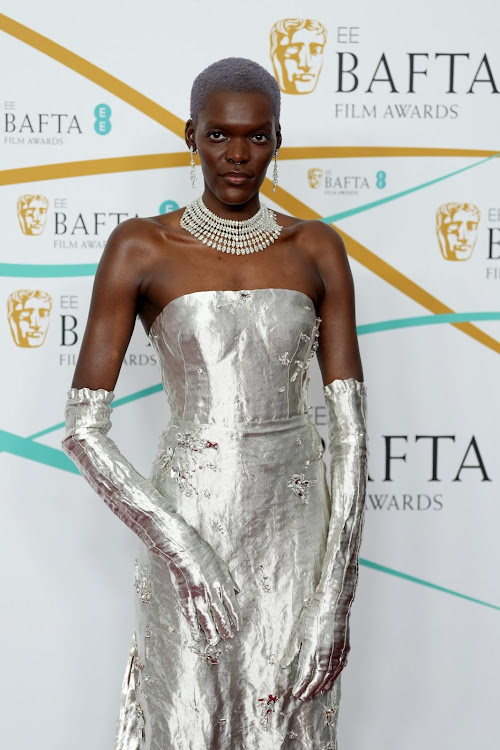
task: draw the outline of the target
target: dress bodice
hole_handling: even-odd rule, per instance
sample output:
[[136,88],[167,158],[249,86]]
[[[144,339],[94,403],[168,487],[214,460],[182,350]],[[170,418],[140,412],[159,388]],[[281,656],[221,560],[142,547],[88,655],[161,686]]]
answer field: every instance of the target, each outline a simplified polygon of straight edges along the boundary
[[217,423],[230,425],[280,419],[308,413],[307,395],[309,382],[308,366],[318,345],[320,319],[316,314],[313,302],[305,293],[296,290],[275,288],[248,290],[199,291],[185,294],[171,301],[154,320],[149,335],[157,354],[172,417],[202,423]]

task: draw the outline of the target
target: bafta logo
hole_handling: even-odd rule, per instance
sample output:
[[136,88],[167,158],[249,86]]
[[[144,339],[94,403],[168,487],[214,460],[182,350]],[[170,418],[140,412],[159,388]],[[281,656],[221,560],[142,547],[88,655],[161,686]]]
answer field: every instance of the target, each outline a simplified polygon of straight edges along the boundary
[[43,345],[48,330],[50,313],[52,308],[52,298],[46,291],[18,290],[11,293],[8,298],[7,305],[8,318],[12,336],[16,345],[25,348],[34,348]]
[[48,206],[48,199],[42,195],[26,194],[19,197],[17,203],[17,212],[18,218],[22,232],[27,235],[37,236],[42,234],[44,230],[47,216]]
[[471,203],[458,203],[450,202],[440,206],[437,211],[436,218],[436,230],[442,255],[447,260],[455,261],[468,260],[471,256],[476,243],[480,214],[479,208]]
[[307,173],[308,180],[310,187],[316,189],[320,187],[322,182],[323,174],[323,170],[319,168],[310,168]]
[[308,94],[315,89],[323,62],[323,56],[327,35],[326,29],[321,22],[310,19],[283,19],[275,23],[271,30],[270,37],[270,53],[275,75],[282,92],[290,94]]

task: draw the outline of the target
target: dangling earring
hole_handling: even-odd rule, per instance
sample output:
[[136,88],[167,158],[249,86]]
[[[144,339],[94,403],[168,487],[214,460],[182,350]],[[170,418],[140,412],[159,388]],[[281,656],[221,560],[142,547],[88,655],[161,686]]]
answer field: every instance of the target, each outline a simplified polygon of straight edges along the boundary
[[191,183],[193,190],[195,187],[196,179],[196,175],[194,155],[195,154],[197,153],[197,150],[192,148],[194,147],[190,145],[189,151],[190,149],[190,175]]
[[276,149],[275,152],[274,157],[273,178],[272,180],[273,184],[273,193],[274,191],[275,193],[278,182],[278,176],[277,157],[280,149]]

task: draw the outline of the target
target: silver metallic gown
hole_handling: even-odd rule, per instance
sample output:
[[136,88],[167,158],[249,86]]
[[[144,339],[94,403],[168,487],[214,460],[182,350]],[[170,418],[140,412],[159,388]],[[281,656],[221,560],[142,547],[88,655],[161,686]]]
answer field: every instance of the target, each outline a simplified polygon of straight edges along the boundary
[[158,356],[172,418],[162,434],[150,477],[155,486],[213,547],[226,562],[240,590],[241,624],[233,638],[209,647],[203,637],[196,642],[178,605],[175,586],[165,560],[138,541],[135,586],[136,625],[123,684],[114,750],[335,750],[340,678],[331,691],[303,702],[291,694],[298,659],[285,670],[279,666],[287,641],[305,603],[319,582],[326,547],[331,505],[320,435],[309,417],[307,400],[309,380],[308,366],[318,344],[320,321],[310,297],[296,290],[267,288],[245,291],[203,291],[186,294],[169,302],[153,323],[149,336]]

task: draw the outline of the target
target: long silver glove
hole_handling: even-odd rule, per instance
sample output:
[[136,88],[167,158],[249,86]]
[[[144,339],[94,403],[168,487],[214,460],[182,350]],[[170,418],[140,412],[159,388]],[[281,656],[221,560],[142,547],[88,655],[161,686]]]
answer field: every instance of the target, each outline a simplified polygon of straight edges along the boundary
[[221,638],[226,639],[233,637],[232,623],[239,630],[239,608],[235,595],[239,590],[225,563],[191,525],[171,506],[170,502],[123,457],[116,445],[107,435],[111,425],[110,418],[114,393],[105,389],[73,388],[69,390],[66,408],[66,434],[62,444],[63,451],[72,459],[91,486],[111,509],[147,546],[151,551],[163,557],[174,575],[178,590],[181,609],[196,640],[200,639],[197,617],[208,643],[214,646]]
[[349,650],[349,617],[358,578],[358,561],[364,516],[364,506],[367,475],[366,388],[364,383],[351,378],[344,380],[335,380],[324,387],[328,418],[329,448],[331,459],[331,493],[332,505],[326,551],[319,583],[302,612],[288,642],[281,666],[287,669],[300,649],[297,671],[291,693],[303,700],[332,689],[334,682],[346,664]]

